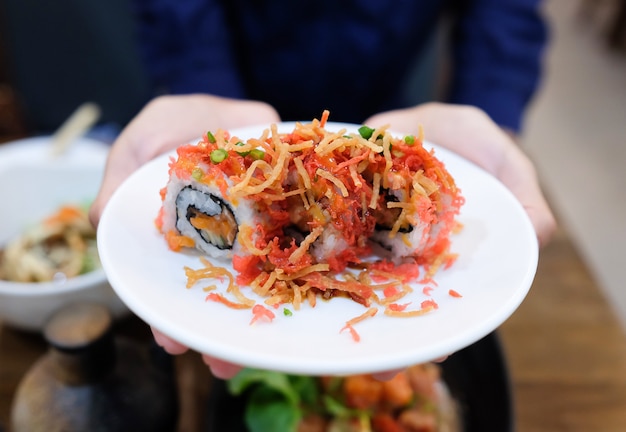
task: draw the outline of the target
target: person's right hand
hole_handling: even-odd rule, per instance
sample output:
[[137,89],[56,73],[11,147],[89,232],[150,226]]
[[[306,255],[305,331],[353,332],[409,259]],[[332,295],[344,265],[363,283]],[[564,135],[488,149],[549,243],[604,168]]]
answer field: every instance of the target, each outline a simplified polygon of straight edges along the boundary
[[[100,217],[110,197],[123,181],[142,165],[159,155],[199,137],[208,130],[220,128],[229,129],[248,125],[276,123],[280,121],[279,115],[271,106],[260,102],[238,100],[198,94],[181,96],[162,96],[148,103],[120,134],[113,144],[108,159],[101,188],[90,209],[90,219],[95,228],[99,222]],[[222,378],[233,377],[242,367],[207,356],[203,354],[203,359],[215,376]],[[156,342],[171,354],[181,354],[189,349],[152,327]]]
[[[228,379],[233,377],[241,370],[243,366],[230,363],[220,359],[209,356],[205,354],[201,354],[203,361],[209,368],[215,377],[223,379]],[[151,327],[152,332],[156,343],[164,349],[168,353],[174,355],[182,354],[188,351],[188,347],[169,337],[155,328]]]
[[250,125],[275,123],[280,121],[279,115],[270,105],[260,102],[231,99],[201,94],[192,95],[164,96],[156,98],[147,104],[139,113],[122,131],[113,144],[108,159],[101,188],[90,209],[90,219],[93,225],[97,226],[104,207],[113,193],[127,177],[142,165],[159,155],[198,138],[208,130],[221,128],[228,129]]

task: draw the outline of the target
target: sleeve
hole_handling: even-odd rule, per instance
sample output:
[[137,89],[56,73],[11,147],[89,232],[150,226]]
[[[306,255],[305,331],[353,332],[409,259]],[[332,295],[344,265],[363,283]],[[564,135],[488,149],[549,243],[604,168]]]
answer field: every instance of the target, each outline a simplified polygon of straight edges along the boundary
[[547,42],[547,25],[539,10],[540,0],[476,0],[465,3],[464,10],[460,11],[453,37],[452,81],[450,102],[473,105],[483,109],[500,125],[514,131],[521,129],[524,112],[538,86],[540,79],[543,50]]
[[147,74],[156,92],[179,94],[200,92],[229,97],[243,97],[243,88],[238,72],[225,12],[220,1],[196,0],[133,0],[134,13],[137,21],[137,30],[140,51],[143,58]]

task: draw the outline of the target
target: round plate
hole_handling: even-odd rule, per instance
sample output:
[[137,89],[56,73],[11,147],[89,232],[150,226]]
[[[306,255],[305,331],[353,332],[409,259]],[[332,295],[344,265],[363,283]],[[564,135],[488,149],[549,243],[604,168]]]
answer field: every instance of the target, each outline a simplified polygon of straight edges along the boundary
[[[513,400],[508,370],[497,334],[494,332],[473,344],[457,352],[441,364],[442,378],[456,403],[463,432],[510,432],[514,430],[515,417],[513,407]],[[246,395],[234,396],[228,392],[225,381],[215,379],[211,385],[208,403],[205,431],[249,432],[244,423],[244,414],[247,401]]]
[[[381,313],[356,325],[361,341],[355,342],[347,331],[341,332],[346,322],[364,312],[363,306],[342,297],[320,302],[313,308],[305,306],[288,317],[279,308],[272,323],[260,322],[251,325],[251,310],[235,310],[218,303],[205,300],[206,294],[200,285],[187,290],[184,266],[196,268],[202,266],[196,253],[178,253],[170,251],[153,223],[161,204],[159,191],[168,181],[168,162],[173,153],[159,157],[145,165],[128,178],[114,194],[103,213],[98,232],[100,258],[110,282],[120,297],[140,318],[164,333],[195,350],[234,363],[258,368],[310,375],[353,374],[392,370],[427,361],[458,351],[490,333],[512,314],[526,296],[534,278],[538,257],[538,246],[534,230],[524,210],[507,188],[480,168],[447,150],[432,145],[437,157],[444,161],[466,200],[459,217],[464,229],[453,237],[452,251],[460,255],[453,266],[436,274],[434,289],[427,297],[418,283],[406,301],[416,305],[427,299],[434,299],[440,308],[428,314],[412,318],[392,318]],[[260,136],[265,127],[251,127],[230,132],[242,139]],[[332,131],[343,127],[355,132],[357,125],[330,123],[325,127]],[[231,262],[214,260],[213,264],[232,270]],[[292,131],[294,123],[279,124],[279,131]],[[461,298],[450,296],[449,289],[462,294]],[[242,291],[252,299],[257,299],[243,287]],[[218,283],[218,290],[224,290],[226,285]]]

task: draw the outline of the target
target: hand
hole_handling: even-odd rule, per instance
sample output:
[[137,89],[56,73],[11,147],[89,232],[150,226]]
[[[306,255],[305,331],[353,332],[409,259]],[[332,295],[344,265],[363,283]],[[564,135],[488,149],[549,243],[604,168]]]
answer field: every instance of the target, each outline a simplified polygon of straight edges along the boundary
[[[218,378],[227,379],[234,377],[242,368],[241,366],[235,365],[216,358],[211,357],[205,354],[202,354],[202,358],[204,362],[210,369],[213,375]],[[162,347],[168,354],[177,355],[187,352],[189,348],[168,337],[153,327],[151,329],[156,343]]]
[[[371,127],[390,125],[391,130],[409,134],[418,134],[419,125],[423,126],[426,138],[430,141],[455,152],[481,167],[499,179],[518,199],[526,211],[535,229],[539,243],[542,247],[548,242],[556,227],[554,216],[542,193],[533,163],[516,144],[512,134],[502,129],[490,119],[486,113],[475,107],[435,103],[428,103],[410,108],[380,113],[369,118],[363,123]],[[389,380],[399,371],[390,371],[374,375],[378,380]],[[440,362],[445,360],[446,356],[434,361]]]
[[[113,144],[108,159],[101,188],[90,210],[90,219],[93,225],[97,226],[103,209],[113,193],[126,178],[142,165],[155,157],[201,136],[205,131],[220,128],[226,129],[255,124],[268,124],[280,121],[278,114],[272,107],[264,103],[221,98],[207,95],[188,95],[184,96],[165,96],[154,99],[131,121]],[[235,375],[241,367],[204,355],[203,359],[216,377],[229,378]],[[156,342],[171,354],[180,354],[186,351],[186,347],[162,334],[157,329],[152,329]]]
[[511,135],[498,126],[482,111],[474,107],[436,103],[429,103],[406,109],[384,112],[371,117],[363,123],[371,127],[390,125],[391,130],[409,134],[418,134],[419,124],[423,125],[427,140],[446,148],[464,157],[486,170],[497,178],[515,195],[526,211],[535,229],[540,246],[546,245],[555,230],[556,223],[552,212],[543,195],[533,163],[516,144]]
[[95,227],[98,223],[102,212],[112,194],[126,178],[142,165],[159,155],[198,138],[206,131],[219,128],[226,129],[256,124],[267,124],[280,121],[278,114],[272,107],[264,103],[252,101],[244,101],[200,94],[196,95],[172,96],[159,97],[149,102],[133,120],[127,125],[113,144],[108,159],[101,188],[90,210],[90,219]]

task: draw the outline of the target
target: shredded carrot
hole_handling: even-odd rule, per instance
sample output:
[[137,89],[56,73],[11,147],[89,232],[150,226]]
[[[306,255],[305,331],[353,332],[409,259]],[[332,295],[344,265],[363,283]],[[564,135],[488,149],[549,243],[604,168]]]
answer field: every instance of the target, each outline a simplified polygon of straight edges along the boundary
[[232,294],[240,303],[250,307],[254,306],[255,302],[255,301],[245,296],[240,290],[239,286],[233,284],[230,291]]
[[330,111],[328,110],[324,110],[322,114],[322,116],[320,120],[320,127],[324,127],[329,117],[330,113]]
[[387,305],[391,303],[397,302],[399,300],[403,298],[412,291],[411,287],[407,285],[403,285],[401,290],[397,290],[395,294],[388,296],[387,295],[384,299],[380,300],[380,304],[383,305]]
[[312,243],[321,235],[323,231],[323,227],[318,227],[313,229],[309,235],[303,240],[298,248],[290,255],[289,260],[290,262],[294,263],[304,256],[304,255],[308,250]]
[[376,209],[380,190],[380,185],[381,175],[378,173],[374,173],[373,182],[373,193],[370,202],[369,207],[373,209]]
[[317,175],[323,178],[324,178],[334,184],[340,191],[343,197],[347,197],[349,194],[347,189],[344,183],[336,177],[331,174],[328,172],[321,169],[318,169],[316,172]]
[[187,277],[187,288],[191,287],[201,279],[217,279],[222,280],[226,277],[229,281],[227,291],[232,291],[234,284],[234,276],[229,271],[222,267],[212,265],[205,257],[200,257],[201,261],[204,267],[197,269],[193,269],[189,267],[184,267],[184,270]]
[[384,310],[385,315],[393,317],[401,317],[405,318],[422,316],[431,312],[435,309],[433,308],[424,308],[416,310],[408,310],[410,311],[404,310],[400,311],[396,310],[393,310],[388,307]]
[[169,248],[173,251],[180,251],[186,247],[195,247],[195,241],[189,237],[182,235],[177,234],[175,231],[171,230],[164,234]]
[[345,330],[349,330],[352,337],[355,342],[360,342],[360,336],[356,331],[353,326],[362,321],[368,318],[372,317],[376,315],[379,309],[373,308],[369,308],[362,314],[358,316],[347,321],[344,327],[340,331],[340,333]]
[[410,303],[400,304],[394,303],[392,303],[388,305],[388,308],[392,311],[398,312],[403,311],[410,305]]
[[65,206],[61,206],[56,213],[50,216],[44,220],[43,224],[63,224],[70,225],[76,220],[81,219],[85,219],[86,215],[86,212],[77,206],[67,205]]
[[248,305],[231,301],[226,298],[220,293],[210,292],[206,297],[206,301],[210,300],[221,303],[232,309],[248,309],[251,307]]
[[448,292],[450,296],[457,298],[459,298],[463,297],[460,293],[455,290],[451,289]]
[[372,317],[376,315],[378,311],[378,309],[374,308],[369,308],[362,314],[354,318],[350,319],[347,323],[347,324],[352,325],[354,325],[368,318]]
[[341,334],[344,330],[348,330],[354,342],[360,342],[360,336],[353,326],[349,324],[346,324],[340,331]]
[[293,159],[293,161],[298,173],[302,179],[304,185],[306,189],[310,189],[311,187],[311,181],[310,177],[308,173],[304,167],[301,157],[297,157]]

